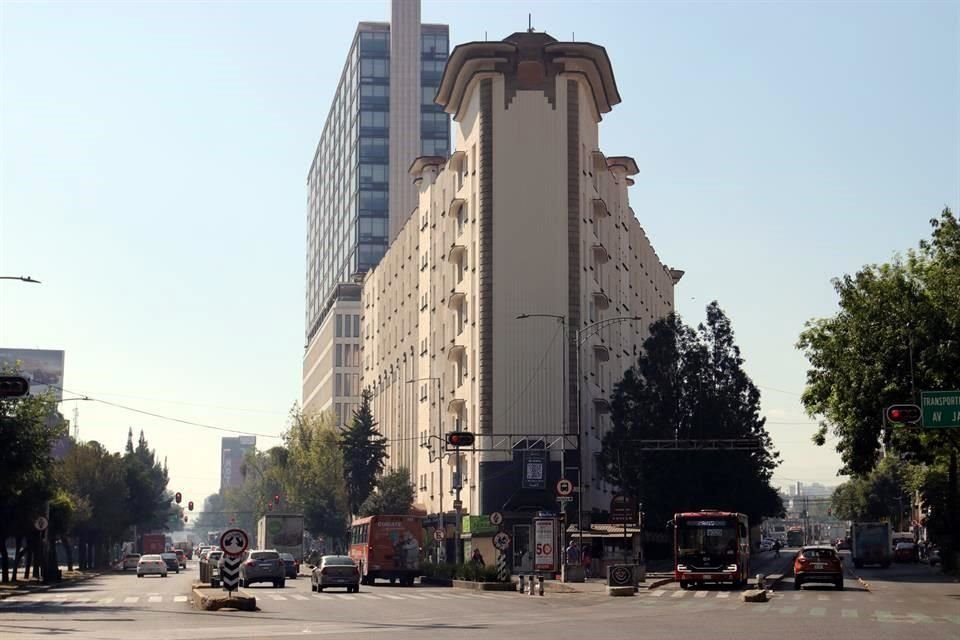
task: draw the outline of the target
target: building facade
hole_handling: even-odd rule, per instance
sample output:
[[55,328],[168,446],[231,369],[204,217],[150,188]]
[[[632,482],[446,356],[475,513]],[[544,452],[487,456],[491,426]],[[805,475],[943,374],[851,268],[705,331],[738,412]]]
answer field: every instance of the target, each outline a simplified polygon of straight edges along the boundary
[[[431,514],[440,510],[441,489],[459,486],[465,514],[557,509],[553,488],[563,471],[576,481],[581,459],[584,509],[607,510],[611,489],[601,480],[595,460],[610,422],[607,414],[612,387],[635,361],[651,323],[673,311],[673,288],[683,273],[663,265],[629,203],[628,189],[639,169],[629,156],[606,157],[599,149],[599,121],[620,100],[609,59],[602,47],[588,43],[562,43],[543,33],[517,33],[500,42],[475,42],[457,46],[450,56],[436,100],[454,119],[455,151],[449,156],[421,156],[409,170],[419,193],[419,206],[400,230],[380,264],[366,274],[362,294],[362,386],[373,391],[374,413],[390,443],[390,466],[407,466],[416,482],[418,503]],[[461,453],[459,477],[454,454],[436,459],[444,432],[467,429],[477,435],[475,449]],[[525,551],[521,533],[514,540],[515,559]]]
[[[416,206],[416,194],[405,175],[412,160],[425,153],[447,155],[449,147],[449,116],[434,101],[448,52],[448,26],[420,23],[419,1],[393,0],[394,23],[363,22],[358,25],[307,179],[306,333],[302,398],[304,405],[323,410],[335,410],[337,403],[332,386],[317,389],[316,380],[354,374],[356,370],[315,372],[312,361],[326,353],[335,354],[336,344],[324,341],[337,335],[328,329],[328,320],[349,311],[352,301],[339,299],[353,279],[378,263],[387,248],[391,232]],[[406,178],[400,182],[391,182],[391,176],[398,171]],[[349,402],[357,403],[356,390]]]
[[227,488],[240,486],[243,482],[243,477],[241,471],[242,463],[247,452],[256,449],[256,436],[238,436],[236,437],[223,437],[221,443],[221,473],[220,492]]

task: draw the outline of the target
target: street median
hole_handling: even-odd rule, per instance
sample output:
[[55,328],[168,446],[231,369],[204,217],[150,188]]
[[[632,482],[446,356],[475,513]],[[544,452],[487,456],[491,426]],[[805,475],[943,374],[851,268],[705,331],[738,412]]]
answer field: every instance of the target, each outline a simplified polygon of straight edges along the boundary
[[517,589],[511,582],[482,582],[459,580],[451,580],[450,583],[453,588],[470,590],[487,591],[513,591]]
[[246,611],[257,611],[256,598],[242,591],[228,592],[195,582],[192,591],[192,603],[195,608],[206,611],[215,611],[223,609]]

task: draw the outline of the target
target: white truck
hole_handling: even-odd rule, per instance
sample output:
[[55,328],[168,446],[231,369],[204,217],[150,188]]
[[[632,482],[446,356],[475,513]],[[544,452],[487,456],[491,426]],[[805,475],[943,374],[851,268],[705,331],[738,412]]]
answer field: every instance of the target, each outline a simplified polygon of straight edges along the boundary
[[891,564],[891,531],[890,524],[885,522],[877,522],[875,523],[854,523],[851,528],[852,546],[851,552],[855,567],[860,568],[868,564],[878,565],[885,568]]
[[302,563],[304,558],[303,544],[304,519],[302,514],[274,514],[270,513],[260,518],[257,525],[256,545],[258,549],[272,549],[282,553],[291,553],[298,563]]

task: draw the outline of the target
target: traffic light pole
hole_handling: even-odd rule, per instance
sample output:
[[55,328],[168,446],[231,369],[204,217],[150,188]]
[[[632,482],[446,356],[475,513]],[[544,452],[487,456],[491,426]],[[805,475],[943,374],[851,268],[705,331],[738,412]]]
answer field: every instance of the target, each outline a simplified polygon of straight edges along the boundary
[[461,513],[462,509],[461,492],[462,484],[460,447],[455,448],[456,461],[455,470],[457,480],[455,490],[455,500],[454,504],[455,514],[455,564],[460,565],[463,561],[463,555],[461,547],[461,540],[462,520]]

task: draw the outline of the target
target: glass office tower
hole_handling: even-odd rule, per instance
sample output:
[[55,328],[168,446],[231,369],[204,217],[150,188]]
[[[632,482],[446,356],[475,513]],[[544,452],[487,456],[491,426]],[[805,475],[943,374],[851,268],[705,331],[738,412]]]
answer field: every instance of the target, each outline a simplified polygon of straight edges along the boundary
[[[376,265],[385,252],[389,241],[390,84],[391,60],[390,23],[359,23],[308,176],[306,335],[308,345],[336,301],[337,284],[351,282],[353,276]],[[420,26],[420,78],[419,103],[420,155],[448,155],[450,142],[449,116],[433,102],[449,51],[448,26],[424,24]],[[417,204],[413,201],[403,215],[408,215]]]

